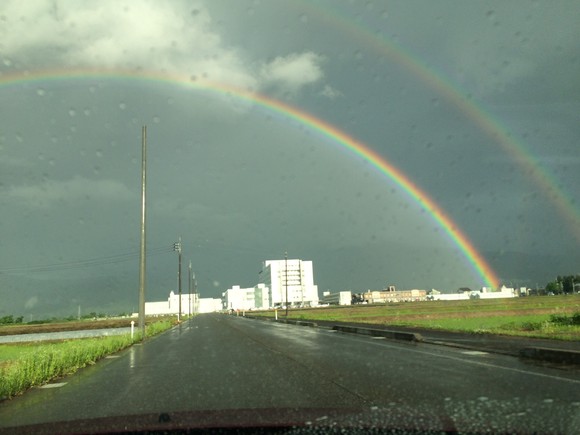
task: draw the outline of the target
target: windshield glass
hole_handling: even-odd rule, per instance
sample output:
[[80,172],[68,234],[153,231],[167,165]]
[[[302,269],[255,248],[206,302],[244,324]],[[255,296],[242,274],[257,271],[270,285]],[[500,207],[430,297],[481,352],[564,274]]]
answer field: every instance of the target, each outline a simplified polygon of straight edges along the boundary
[[[371,291],[408,291],[396,301],[437,299],[440,294],[464,294],[468,300],[502,289],[513,295],[580,292],[574,281],[580,259],[580,121],[579,3],[575,1],[291,1],[6,1],[0,5],[0,318],[31,322],[43,319],[95,317],[141,313],[141,290],[152,314],[176,313],[177,293],[190,294],[179,320],[201,312],[239,313],[259,309],[311,307],[333,302],[329,296],[347,290],[349,302],[389,302]],[[578,420],[578,397],[563,398],[567,424]],[[256,373],[239,377],[231,379],[256,389]],[[222,409],[221,402],[208,400],[195,409]],[[299,341],[332,354],[332,349],[302,337]],[[224,345],[230,339],[221,336],[203,346]],[[573,305],[561,304],[565,316],[574,314]],[[307,385],[311,380],[300,379],[280,385]],[[250,408],[242,399],[227,408]],[[521,390],[518,400],[528,400],[529,390]],[[465,401],[489,396],[479,391]],[[318,400],[321,408],[337,404]],[[445,399],[426,397],[425,404]],[[368,400],[369,405],[391,403]]]

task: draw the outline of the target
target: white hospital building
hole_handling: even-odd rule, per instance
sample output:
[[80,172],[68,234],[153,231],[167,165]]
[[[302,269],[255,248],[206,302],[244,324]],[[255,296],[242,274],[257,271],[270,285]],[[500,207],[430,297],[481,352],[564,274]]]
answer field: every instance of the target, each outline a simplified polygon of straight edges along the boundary
[[263,262],[262,268],[259,274],[259,282],[269,289],[269,307],[285,306],[287,301],[292,306],[314,306],[318,305],[319,298],[318,293],[318,287],[314,284],[313,273],[313,266],[312,261],[306,261],[298,259],[285,259],[281,260],[268,260]]
[[243,288],[237,285],[222,293],[223,301],[223,308],[229,310],[242,310],[264,309],[285,306],[287,300],[289,305],[294,307],[315,306],[319,304],[318,287],[314,285],[312,261],[306,261],[298,259],[285,259],[283,260],[272,260],[264,261],[259,276],[259,283],[253,287]]

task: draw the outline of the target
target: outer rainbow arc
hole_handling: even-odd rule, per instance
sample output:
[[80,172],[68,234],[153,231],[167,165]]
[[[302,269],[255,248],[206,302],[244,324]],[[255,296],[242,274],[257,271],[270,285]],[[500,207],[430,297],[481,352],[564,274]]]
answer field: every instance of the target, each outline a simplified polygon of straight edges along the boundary
[[466,259],[488,287],[497,288],[499,284],[499,279],[494,271],[468,238],[431,198],[410,180],[405,174],[368,146],[350,136],[338,128],[298,108],[270,97],[222,83],[199,79],[194,81],[188,78],[174,74],[138,71],[102,70],[66,70],[44,71],[0,77],[0,86],[36,81],[64,79],[87,79],[120,78],[150,80],[193,88],[202,91],[210,91],[239,98],[259,105],[276,112],[287,118],[293,119],[345,147],[353,153],[362,157],[399,186],[411,199],[427,211],[452,241],[464,254]]
[[577,241],[580,242],[580,211],[571,198],[559,187],[558,183],[526,149],[523,144],[514,139],[506,129],[486,110],[468,98],[454,85],[437,72],[427,66],[416,56],[399,46],[384,35],[375,34],[362,24],[346,18],[334,8],[324,8],[312,2],[302,1],[301,7],[306,8],[320,17],[324,18],[325,22],[334,21],[366,46],[374,46],[374,50],[391,59],[398,65],[418,78],[421,83],[435,91],[461,111],[466,118],[472,121],[476,125],[518,163],[530,179],[541,188],[548,200],[553,203]]

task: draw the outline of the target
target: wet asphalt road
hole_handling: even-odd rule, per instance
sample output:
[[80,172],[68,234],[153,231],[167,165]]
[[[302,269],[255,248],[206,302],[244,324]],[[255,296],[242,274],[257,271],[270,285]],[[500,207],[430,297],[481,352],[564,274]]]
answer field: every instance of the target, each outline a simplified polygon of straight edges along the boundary
[[55,388],[34,388],[22,396],[0,403],[0,427],[109,416],[201,410],[304,408],[354,408],[394,414],[402,412],[416,419],[426,415],[444,420],[460,430],[499,430],[580,433],[580,372],[540,366],[509,356],[420,343],[407,343],[335,332],[329,330],[266,322],[219,314],[199,316],[141,345],[134,346],[75,374],[53,383]]

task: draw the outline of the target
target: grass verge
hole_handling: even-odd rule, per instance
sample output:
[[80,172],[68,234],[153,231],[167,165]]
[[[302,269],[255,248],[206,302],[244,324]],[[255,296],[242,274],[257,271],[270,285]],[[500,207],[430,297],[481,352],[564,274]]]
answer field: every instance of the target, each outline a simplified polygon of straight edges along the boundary
[[[575,295],[562,296],[526,297],[509,299],[415,302],[367,305],[305,309],[290,309],[289,318],[298,320],[347,322],[386,326],[401,326],[476,333],[483,333],[566,340],[580,340],[580,295]],[[251,313],[258,316],[274,317],[273,311]],[[284,318],[284,310],[278,310],[278,316]]]
[[[7,399],[23,392],[31,387],[43,384],[51,380],[73,373],[80,368],[93,364],[101,358],[125,348],[142,339],[140,333],[135,333],[133,338],[128,334],[95,338],[70,340],[44,344],[0,345],[0,399]],[[173,321],[165,320],[146,325],[145,336],[150,337],[168,329],[174,325]]]

